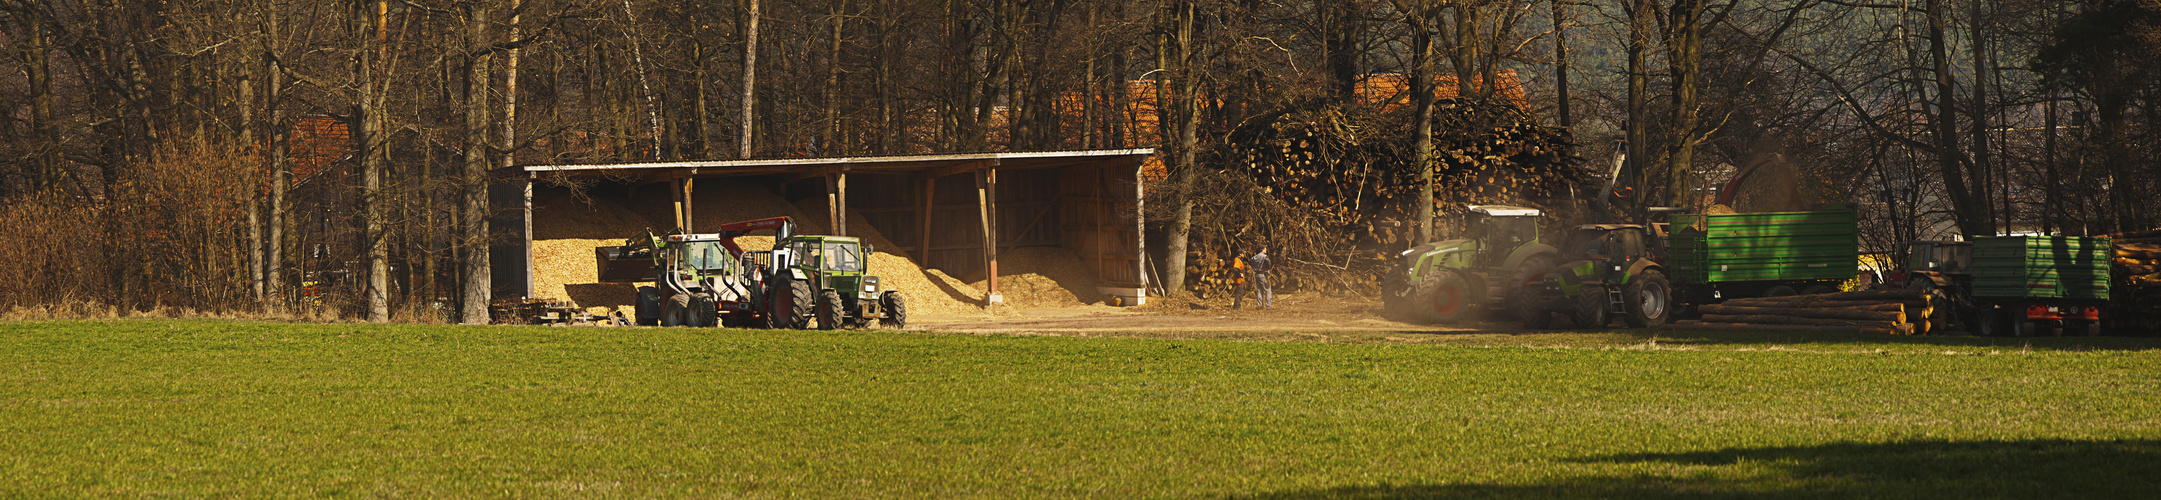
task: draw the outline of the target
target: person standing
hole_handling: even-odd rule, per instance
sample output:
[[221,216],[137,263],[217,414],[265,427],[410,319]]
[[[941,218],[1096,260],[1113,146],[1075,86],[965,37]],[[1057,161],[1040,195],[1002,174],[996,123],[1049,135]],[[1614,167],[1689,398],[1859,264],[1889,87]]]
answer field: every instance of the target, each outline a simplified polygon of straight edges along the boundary
[[1251,275],[1250,280],[1254,289],[1256,303],[1259,308],[1266,309],[1272,308],[1272,286],[1269,273],[1271,262],[1267,254],[1268,246],[1262,243],[1248,260],[1247,266]]
[[1232,288],[1231,293],[1233,300],[1233,309],[1240,309],[1242,305],[1242,300],[1247,292],[1247,287],[1250,282],[1248,278],[1248,271],[1247,254],[1239,250],[1232,258],[1231,273],[1229,280]]

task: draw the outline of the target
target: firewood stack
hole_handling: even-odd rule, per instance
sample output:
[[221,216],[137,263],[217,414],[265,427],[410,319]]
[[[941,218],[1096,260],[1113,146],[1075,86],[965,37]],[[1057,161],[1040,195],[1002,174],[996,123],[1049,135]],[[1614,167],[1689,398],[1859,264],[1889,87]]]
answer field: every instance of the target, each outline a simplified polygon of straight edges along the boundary
[[1671,326],[1677,329],[1821,332],[1854,332],[1899,335],[1925,335],[1942,329],[1944,319],[1927,295],[1914,291],[1857,291],[1839,293],[1777,297],[1731,299],[1719,304],[1698,306],[1702,320],[1680,322]]
[[2128,278],[2132,284],[2147,285],[2161,284],[2161,229],[2111,235],[2114,250],[2111,264],[2114,275]]
[[2113,247],[2111,267],[2115,288],[2111,294],[2111,300],[2119,314],[2112,320],[2118,328],[2154,330],[2161,330],[2161,229],[2110,234]]

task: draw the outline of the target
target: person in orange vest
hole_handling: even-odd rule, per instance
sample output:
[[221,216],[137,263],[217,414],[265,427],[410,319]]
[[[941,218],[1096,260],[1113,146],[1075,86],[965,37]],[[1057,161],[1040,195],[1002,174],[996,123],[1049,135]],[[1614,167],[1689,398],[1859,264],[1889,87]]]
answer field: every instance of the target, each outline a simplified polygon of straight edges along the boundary
[[1248,267],[1246,254],[1240,251],[1232,258],[1230,282],[1232,286],[1233,308],[1238,309],[1242,307],[1242,300],[1247,292],[1247,275]]

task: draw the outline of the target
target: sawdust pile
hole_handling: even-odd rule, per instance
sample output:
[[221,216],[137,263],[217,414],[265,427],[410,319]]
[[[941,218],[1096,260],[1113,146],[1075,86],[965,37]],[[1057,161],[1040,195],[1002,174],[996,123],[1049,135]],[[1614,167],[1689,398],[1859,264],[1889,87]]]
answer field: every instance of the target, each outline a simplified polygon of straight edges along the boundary
[[[1017,307],[1031,308],[1076,306],[1103,302],[1106,297],[1097,291],[1098,281],[1090,267],[1067,249],[1053,247],[1022,247],[999,254],[1001,292],[1007,304]],[[970,284],[974,290],[987,290],[987,279]]]
[[[582,200],[559,191],[535,194],[534,286],[535,297],[570,300],[592,311],[623,309],[626,313],[635,302],[635,287],[651,284],[598,284],[594,246],[621,245],[624,239],[649,229],[662,233],[674,210],[665,186],[647,186],[625,203],[612,196],[595,196]],[[890,288],[900,290],[908,298],[911,315],[945,316],[986,314],[981,306],[985,293],[938,270],[924,270],[907,257],[889,252],[898,248],[858,214],[850,213],[849,233],[875,245],[870,268]],[[779,216],[791,216],[802,234],[826,234],[828,225],[822,200],[808,199],[804,211],[759,186],[747,183],[707,180],[694,186],[693,221],[699,231],[708,231],[723,223]],[[738,237],[738,244],[746,249],[765,249],[773,244],[770,236]]]

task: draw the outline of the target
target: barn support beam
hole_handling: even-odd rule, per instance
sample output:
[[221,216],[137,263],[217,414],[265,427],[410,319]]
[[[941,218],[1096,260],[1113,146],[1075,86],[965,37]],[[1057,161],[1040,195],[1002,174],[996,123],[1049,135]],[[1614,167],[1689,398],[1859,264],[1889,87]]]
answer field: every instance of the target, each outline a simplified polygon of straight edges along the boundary
[[983,244],[987,271],[987,304],[996,304],[1004,302],[999,288],[998,265],[998,228],[996,214],[996,176],[998,163],[994,160],[976,172],[975,178],[979,204],[979,216],[982,226],[984,238]]
[[919,237],[916,241],[918,250],[916,257],[918,265],[926,267],[930,265],[930,251],[932,247],[930,240],[936,177],[924,176],[918,180],[918,196],[917,201],[921,208],[918,214],[918,227]]

